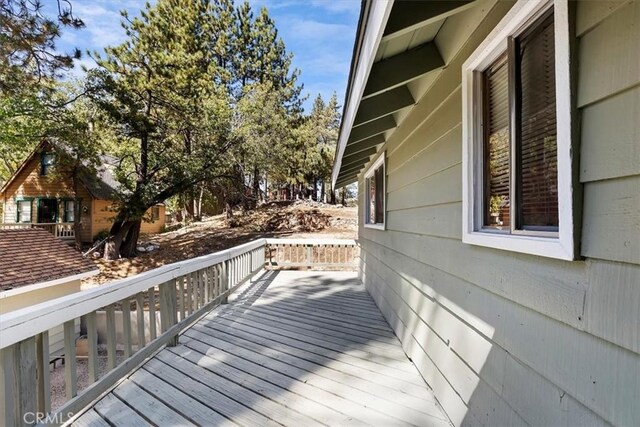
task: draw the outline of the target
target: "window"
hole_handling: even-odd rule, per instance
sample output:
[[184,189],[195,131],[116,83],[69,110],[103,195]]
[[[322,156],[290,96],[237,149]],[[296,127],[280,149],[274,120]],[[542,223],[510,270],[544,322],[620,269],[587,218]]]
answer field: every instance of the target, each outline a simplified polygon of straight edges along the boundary
[[16,222],[21,223],[28,223],[32,222],[32,216],[31,212],[32,200],[18,200],[17,203],[17,215]]
[[160,207],[158,206],[153,206],[152,209],[152,220],[154,221],[159,220],[160,216]]
[[41,174],[42,176],[46,176],[50,174],[51,169],[54,165],[55,161],[55,157],[54,153],[42,153],[41,158]]
[[74,222],[75,213],[75,209],[74,208],[75,204],[73,200],[68,200],[64,202],[64,222]]
[[567,0],[545,1],[520,0],[463,66],[463,139],[464,147],[463,162],[463,242],[562,259],[574,259],[571,145],[571,110],[568,5]]
[[383,153],[370,168],[365,175],[365,198],[366,202],[365,211],[365,227],[384,229],[385,223],[385,162]]

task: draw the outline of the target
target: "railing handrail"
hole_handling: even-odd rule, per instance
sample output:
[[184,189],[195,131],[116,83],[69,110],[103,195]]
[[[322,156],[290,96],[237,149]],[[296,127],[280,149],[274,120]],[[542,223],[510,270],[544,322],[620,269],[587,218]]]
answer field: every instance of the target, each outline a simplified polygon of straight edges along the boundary
[[45,223],[39,222],[17,222],[15,223],[0,223],[0,226],[20,226],[29,227],[43,225],[74,225],[74,222],[43,222]]
[[22,340],[33,336],[110,304],[119,302],[151,287],[219,263],[227,261],[237,256],[266,245],[266,239],[262,238],[218,252],[166,265],[105,285],[72,294],[18,310],[0,315],[0,349],[4,349]]
[[312,239],[302,238],[265,238],[266,244],[278,244],[301,245],[356,245],[356,239],[346,239],[316,238]]

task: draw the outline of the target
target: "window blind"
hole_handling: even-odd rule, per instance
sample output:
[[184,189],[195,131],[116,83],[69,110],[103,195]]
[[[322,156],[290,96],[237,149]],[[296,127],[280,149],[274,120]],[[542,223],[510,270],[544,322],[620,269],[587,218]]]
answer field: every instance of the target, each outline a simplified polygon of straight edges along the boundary
[[501,228],[509,226],[510,182],[510,146],[509,123],[509,93],[507,55],[499,59],[484,72],[485,112],[485,210],[485,227]]
[[380,167],[376,169],[374,173],[375,185],[375,223],[381,224],[384,223],[384,170],[384,166],[380,166]]
[[374,176],[370,176],[372,177],[367,178],[367,183],[369,195],[368,219],[369,224],[374,224],[376,219],[376,186]]
[[542,227],[558,228],[557,148],[555,80],[554,16],[551,13],[528,33],[523,34],[518,40],[519,98],[520,119],[519,140],[516,159],[519,173],[517,192],[520,205],[518,221],[518,227],[523,229]]

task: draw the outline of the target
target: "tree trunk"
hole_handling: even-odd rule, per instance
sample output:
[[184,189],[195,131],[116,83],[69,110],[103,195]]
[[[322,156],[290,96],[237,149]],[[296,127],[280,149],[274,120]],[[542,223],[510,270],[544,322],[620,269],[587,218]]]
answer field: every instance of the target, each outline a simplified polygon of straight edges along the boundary
[[322,179],[321,184],[321,190],[320,201],[324,203],[326,203],[325,196],[325,181],[326,180]]
[[141,219],[132,222],[125,239],[124,240],[121,245],[120,251],[120,255],[125,258],[135,257],[137,253],[137,244],[140,232],[141,224]]
[[202,220],[202,208],[204,193],[204,185],[201,185],[200,188],[198,199],[196,207],[195,218],[198,222]]
[[313,189],[312,200],[317,201],[318,185],[317,179],[315,177],[313,180]]
[[344,206],[346,206],[345,196],[346,192],[346,189],[344,188],[342,188],[341,193],[341,204]]
[[259,170],[257,166],[254,167],[253,176],[253,196],[254,200],[253,203],[253,207],[255,207],[260,199],[260,179]]
[[110,234],[105,243],[104,250],[104,254],[103,258],[106,260],[117,260],[120,256],[121,245],[132,224],[130,222],[126,222],[116,219],[110,230]]

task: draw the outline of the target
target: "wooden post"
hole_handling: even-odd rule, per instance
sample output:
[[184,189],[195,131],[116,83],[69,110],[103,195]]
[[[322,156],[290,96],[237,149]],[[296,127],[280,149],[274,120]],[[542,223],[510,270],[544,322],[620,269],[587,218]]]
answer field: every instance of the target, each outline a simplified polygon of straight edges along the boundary
[[157,336],[156,329],[156,304],[155,291],[155,287],[151,287],[148,291],[149,317],[150,341],[154,340]]
[[37,403],[38,413],[47,414],[51,409],[50,379],[49,362],[49,335],[48,331],[44,331],[36,336],[36,354],[37,388]]
[[87,338],[88,342],[88,357],[89,383],[93,383],[97,381],[98,377],[98,349],[97,344],[98,340],[96,314],[94,311],[86,315]]
[[[225,293],[229,287],[229,277],[228,273],[229,265],[229,261],[225,261],[221,263],[221,293]],[[228,295],[224,295],[226,296],[222,297],[220,303],[223,304],[227,304],[228,302]]]
[[136,304],[137,326],[137,340],[138,352],[145,346],[145,333],[144,310],[144,294],[140,291],[136,296]]
[[37,407],[37,394],[36,390],[37,382],[36,353],[35,337],[31,337],[4,349],[0,350],[0,415],[0,424],[7,426],[21,426],[28,423],[22,418],[30,412],[34,414],[34,418],[30,424],[34,424]]
[[66,401],[70,400],[77,395],[77,380],[76,357],[75,332],[75,320],[70,320],[64,323],[64,350],[65,372],[65,383]]
[[189,274],[185,276],[186,281],[187,293],[187,313],[190,317],[193,311],[193,279],[191,274]]
[[[177,323],[177,318],[176,283],[174,279],[160,285],[160,299],[161,321],[161,327],[163,333]],[[178,344],[178,337],[176,334],[167,344],[168,347],[177,346]]]
[[123,339],[125,359],[126,358],[130,357],[132,353],[131,338],[131,320],[130,301],[128,298],[121,301],[122,312],[123,328]]
[[115,316],[115,308],[113,304],[110,304],[106,309],[107,337],[108,369],[114,369],[117,363],[116,346],[116,339]]

